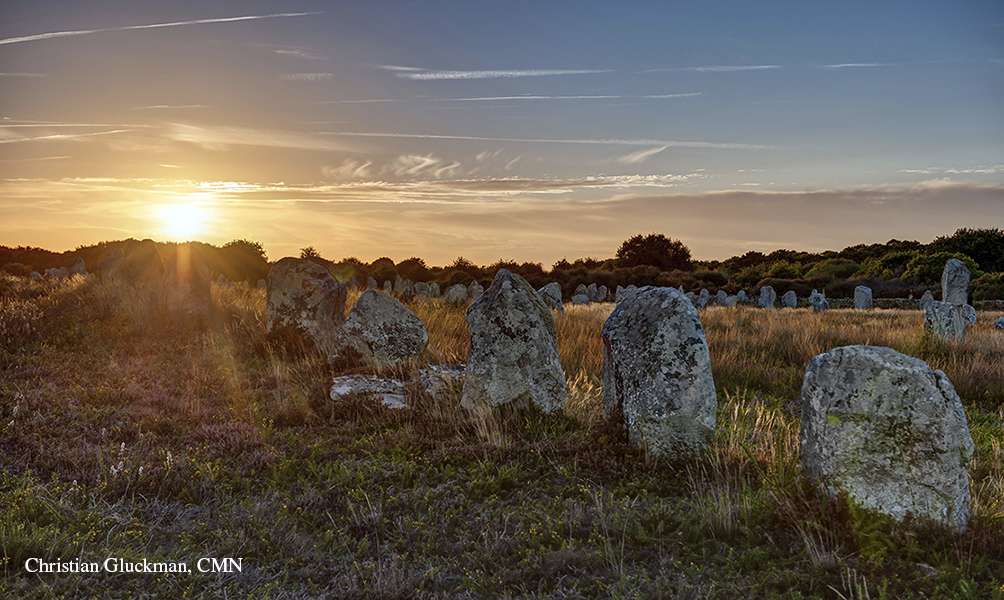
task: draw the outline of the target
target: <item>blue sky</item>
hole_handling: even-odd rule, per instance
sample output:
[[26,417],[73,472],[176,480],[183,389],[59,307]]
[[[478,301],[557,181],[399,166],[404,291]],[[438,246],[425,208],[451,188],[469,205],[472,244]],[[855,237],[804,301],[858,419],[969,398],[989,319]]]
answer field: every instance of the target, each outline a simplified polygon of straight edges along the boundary
[[998,2],[772,3],[424,2],[365,3],[301,2],[5,2],[0,11],[0,243],[29,243],[59,248],[124,236],[169,237],[160,208],[175,204],[193,205],[202,222],[190,232],[210,241],[255,236],[277,257],[310,243],[331,256],[424,256],[438,263],[460,254],[485,262],[504,257],[550,262],[563,256],[611,255],[619,241],[638,230],[657,230],[685,240],[698,256],[713,257],[782,246],[815,249],[899,237],[925,239],[963,225],[1004,225],[1004,4]]

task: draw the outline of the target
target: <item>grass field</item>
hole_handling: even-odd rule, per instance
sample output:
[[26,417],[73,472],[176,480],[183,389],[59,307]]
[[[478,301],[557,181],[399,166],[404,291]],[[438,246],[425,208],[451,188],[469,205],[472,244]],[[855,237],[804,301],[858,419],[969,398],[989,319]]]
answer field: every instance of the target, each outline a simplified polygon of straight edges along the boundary
[[[214,288],[214,312],[208,319],[192,315],[180,293],[79,277],[59,284],[6,279],[0,287],[0,597],[122,596],[308,598],[518,597],[541,598],[1004,598],[1004,334],[991,328],[999,314],[985,313],[963,343],[951,346],[922,336],[920,311],[774,311],[710,308],[703,312],[719,397],[718,430],[706,455],[682,462],[657,461],[626,445],[622,432],[602,419],[602,326],[612,304],[572,307],[557,319],[558,341],[571,392],[565,415],[501,414],[473,421],[451,400],[412,399],[413,410],[390,411],[364,401],[335,405],[326,397],[330,374],[319,356],[274,348],[264,334],[264,291],[236,285]],[[798,394],[807,361],[818,352],[854,342],[891,346],[945,371],[963,398],[977,450],[971,466],[974,519],[960,537],[922,524],[899,525],[821,497],[801,477],[798,458]],[[194,561],[203,556],[244,558],[244,573],[188,576],[26,575],[22,566],[27,557],[65,560],[75,557]],[[463,310],[433,301],[412,305],[431,332],[427,362],[463,362],[468,343]]]

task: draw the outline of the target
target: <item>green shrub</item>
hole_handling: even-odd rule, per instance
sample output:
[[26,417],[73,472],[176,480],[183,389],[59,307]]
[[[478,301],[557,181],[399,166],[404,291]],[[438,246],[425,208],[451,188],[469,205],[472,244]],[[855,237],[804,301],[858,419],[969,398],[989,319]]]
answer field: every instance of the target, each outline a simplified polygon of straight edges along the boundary
[[907,267],[908,263],[919,254],[914,251],[895,251],[889,252],[878,258],[868,258],[862,264],[857,276],[862,278],[866,278],[888,280],[899,278],[902,276]]
[[783,279],[797,279],[801,277],[803,268],[801,264],[797,262],[783,260],[772,263],[767,269],[765,273],[765,277]]
[[804,275],[806,279],[817,279],[827,281],[827,282],[839,279],[846,279],[858,272],[860,265],[856,262],[848,259],[834,258],[829,259],[825,259],[815,263]]
[[910,260],[902,276],[903,279],[926,285],[935,285],[940,283],[945,264],[950,258],[957,258],[966,264],[974,277],[979,277],[982,273],[973,259],[961,253],[938,252],[930,254],[919,254]]
[[973,283],[973,300],[1004,300],[1004,272],[997,272],[995,273],[987,273],[977,278]]

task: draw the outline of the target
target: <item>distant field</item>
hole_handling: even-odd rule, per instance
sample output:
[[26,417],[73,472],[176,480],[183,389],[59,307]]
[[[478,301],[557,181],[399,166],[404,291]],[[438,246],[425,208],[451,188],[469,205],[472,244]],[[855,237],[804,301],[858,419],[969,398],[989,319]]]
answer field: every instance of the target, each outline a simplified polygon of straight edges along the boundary
[[[710,347],[719,401],[718,430],[707,455],[678,463],[654,460],[627,446],[621,432],[602,419],[602,343],[598,333],[613,304],[572,307],[556,318],[558,342],[571,393],[564,417],[500,413],[486,420],[472,420],[452,402],[413,397],[414,409],[394,412],[362,401],[335,406],[327,397],[330,374],[320,356],[275,348],[263,332],[264,291],[240,286],[215,286],[210,318],[190,318],[185,296],[168,289],[138,290],[118,282],[76,277],[60,284],[8,278],[0,286],[0,597],[164,594],[168,596],[407,598],[417,597],[646,598],[1004,598],[1004,333],[991,327],[1002,312],[984,312],[961,344],[945,344],[923,336],[920,311],[706,309],[701,314]],[[931,527],[897,525],[821,497],[801,477],[798,458],[798,393],[808,359],[835,346],[860,343],[891,346],[945,371],[962,397],[977,448],[971,468],[974,515],[968,532],[958,537]],[[89,575],[28,576],[21,567],[26,557],[175,560],[233,556],[245,558],[244,573],[182,577]],[[431,340],[422,362],[464,362],[468,342],[463,310],[429,300],[410,305],[428,326]]]

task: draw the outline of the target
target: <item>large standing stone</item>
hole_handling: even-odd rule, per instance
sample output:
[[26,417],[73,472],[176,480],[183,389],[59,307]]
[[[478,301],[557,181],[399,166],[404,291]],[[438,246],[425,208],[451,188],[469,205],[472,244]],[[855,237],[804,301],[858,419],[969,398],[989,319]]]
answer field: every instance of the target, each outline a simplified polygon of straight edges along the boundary
[[427,330],[421,320],[409,309],[393,297],[370,289],[360,296],[338,334],[340,343],[332,356],[332,362],[338,364],[366,364],[382,368],[396,366],[421,354],[428,342]]
[[510,404],[520,407],[531,404],[548,413],[561,410],[567,397],[566,380],[557,350],[555,329],[552,313],[532,287],[521,276],[501,268],[486,292],[468,308],[466,316],[471,336],[470,352],[466,369],[461,405],[469,409],[500,406]]
[[970,271],[963,262],[955,258],[947,260],[944,267],[941,281],[942,285],[942,301],[959,306],[966,304],[968,300],[968,289],[970,281]]
[[538,293],[546,305],[550,308],[564,313],[564,308],[562,300],[562,294],[560,286],[557,282],[550,282],[538,290]]
[[468,295],[468,288],[462,284],[455,284],[447,288],[444,298],[447,303],[453,305],[464,305],[467,303]]
[[808,301],[814,312],[819,312],[827,310],[829,307],[829,303],[825,296],[825,294],[815,289],[813,289],[809,297]]
[[758,306],[761,308],[767,308],[771,309],[774,308],[777,296],[775,291],[772,286],[767,285],[761,288],[759,293]]
[[854,290],[854,307],[857,309],[871,309],[873,306],[873,294],[870,287],[862,285],[857,285]]
[[344,309],[346,298],[346,288],[337,282],[324,267],[310,260],[287,257],[274,264],[268,274],[266,284],[267,293],[266,322],[268,332],[274,334],[295,333],[313,342],[320,351],[328,355],[337,348],[337,332],[344,320]]
[[644,287],[617,305],[601,330],[604,343],[604,408],[608,416],[622,418],[630,441],[660,456],[691,452],[704,447],[715,426],[716,412],[716,394],[710,366],[710,357],[703,328],[695,308],[685,295],[673,288]]
[[801,461],[809,477],[820,482],[832,497],[844,492],[855,504],[902,520],[908,515],[937,522],[959,530],[967,527],[970,497],[967,464],[974,451],[963,406],[950,381],[941,371],[935,371],[922,361],[887,348],[868,346],[845,346],[816,356],[810,363],[801,390]]
[[968,323],[964,308],[945,302],[931,300],[924,310],[924,327],[937,337],[945,340],[960,341],[964,338]]
[[786,308],[796,308],[798,303],[796,293],[792,290],[788,290],[782,295],[781,300],[781,305]]

